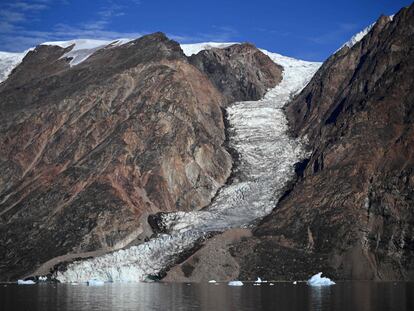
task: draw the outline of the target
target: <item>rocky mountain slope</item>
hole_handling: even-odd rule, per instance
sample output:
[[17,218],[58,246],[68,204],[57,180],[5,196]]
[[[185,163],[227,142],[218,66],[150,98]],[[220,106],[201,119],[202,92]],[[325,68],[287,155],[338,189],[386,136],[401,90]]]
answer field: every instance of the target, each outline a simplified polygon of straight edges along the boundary
[[[256,49],[253,45],[213,44],[181,46],[158,33],[130,41],[45,44],[28,53],[21,63],[0,86],[0,240],[0,279],[11,279],[29,274],[48,274],[52,268],[57,279],[66,282],[96,278],[108,281],[134,281],[163,277],[167,281],[188,281],[244,279],[303,280],[320,271],[335,279],[414,280],[413,146],[414,64],[414,4],[392,17],[385,16],[354,37],[326,61],[315,74],[320,64],[300,61]],[[7,72],[20,60],[14,57],[4,67]]]
[[[146,215],[162,211],[191,211],[206,206],[230,175],[232,160],[225,148],[225,134],[222,107],[232,99],[249,99],[250,93],[245,87],[253,87],[263,94],[266,88],[277,84],[281,78],[281,67],[268,62],[248,64],[249,72],[236,72],[247,84],[238,88],[245,94],[243,98],[231,97],[221,93],[205,73],[193,66],[176,42],[169,40],[161,32],[131,41],[80,48],[73,44],[52,43],[41,45],[28,52],[21,63],[0,86],[0,231],[0,280],[12,279],[32,273],[46,273],[57,263],[80,257],[95,256],[133,244],[138,244],[152,232],[147,230]],[[248,55],[259,55],[262,60],[267,57],[250,44],[227,48],[230,54],[233,49],[241,67],[251,60],[236,51],[241,48]],[[236,75],[230,67],[226,71],[231,79]],[[252,73],[264,79],[251,80]],[[233,56],[229,56],[227,61],[232,62]]]
[[193,281],[211,279],[227,280],[232,279],[255,280],[258,276],[270,280],[307,280],[309,276],[321,271],[335,279],[396,280],[412,280],[414,276],[414,204],[413,145],[414,129],[413,125],[414,85],[414,5],[403,9],[393,17],[382,16],[375,24],[354,38],[326,61],[303,91],[285,107],[293,135],[308,140],[309,157],[296,165],[297,179],[281,198],[273,211],[252,230],[232,230],[207,241],[204,247],[169,272],[165,280],[172,281]]
[[294,134],[308,138],[311,155],[298,169],[298,182],[279,203],[277,208],[254,230],[254,237],[233,246],[230,250],[240,262],[242,278],[253,278],[258,275],[274,279],[304,279],[320,270],[337,279],[365,279],[390,280],[414,278],[414,170],[414,129],[413,125],[414,97],[414,6],[403,9],[393,18],[382,16],[363,39],[352,46],[345,46],[326,61],[306,88],[285,108]]

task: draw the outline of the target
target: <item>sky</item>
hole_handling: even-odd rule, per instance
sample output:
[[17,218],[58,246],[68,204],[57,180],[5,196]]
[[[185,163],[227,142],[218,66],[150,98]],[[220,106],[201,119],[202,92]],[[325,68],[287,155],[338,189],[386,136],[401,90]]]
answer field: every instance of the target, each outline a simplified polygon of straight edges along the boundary
[[134,38],[160,30],[181,43],[191,43],[211,41],[222,42],[250,42],[261,48],[296,58],[314,61],[323,61],[328,57],[353,35],[375,21],[381,14],[392,15],[405,6],[411,5],[411,1],[395,0],[327,0],[323,1],[289,0],[278,1],[264,0],[126,0],[0,0],[0,51],[22,51],[46,41],[56,41],[80,38],[101,39]]

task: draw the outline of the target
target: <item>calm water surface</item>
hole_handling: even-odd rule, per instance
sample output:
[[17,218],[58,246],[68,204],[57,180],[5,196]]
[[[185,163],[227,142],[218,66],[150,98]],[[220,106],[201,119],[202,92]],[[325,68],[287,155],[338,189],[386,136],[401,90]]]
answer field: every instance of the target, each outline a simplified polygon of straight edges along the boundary
[[177,284],[155,283],[123,284],[108,284],[98,287],[89,287],[85,285],[48,284],[38,285],[28,285],[0,284],[0,311],[13,310],[17,311],[24,310],[155,310],[275,310],[362,310],[367,311],[414,310],[414,283],[372,282],[343,282],[331,287],[309,287],[303,283],[296,285],[289,283],[276,283],[273,287],[267,283],[260,286],[254,286],[248,283],[241,287],[231,287],[224,284]]

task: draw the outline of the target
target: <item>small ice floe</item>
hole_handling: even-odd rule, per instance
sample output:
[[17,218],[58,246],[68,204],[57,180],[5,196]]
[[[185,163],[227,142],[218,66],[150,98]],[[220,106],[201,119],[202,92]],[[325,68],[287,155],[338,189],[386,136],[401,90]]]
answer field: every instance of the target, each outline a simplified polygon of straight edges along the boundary
[[18,280],[17,283],[19,285],[30,285],[37,284],[32,280]]
[[216,281],[214,280],[209,280],[208,283],[216,283]]
[[274,286],[274,283],[269,283],[270,286]]
[[316,274],[310,278],[307,282],[308,285],[313,286],[328,286],[336,284],[335,282],[334,282],[330,279],[326,277],[322,277],[322,272]]
[[262,281],[260,277],[259,276],[255,282],[256,283],[262,283]]
[[237,281],[231,281],[227,284],[230,286],[242,286],[244,285],[243,282],[239,281],[235,280]]
[[47,281],[47,277],[45,276],[39,276],[38,279],[40,282],[46,282]]
[[297,285],[297,281],[294,281],[293,284],[296,285]]
[[88,286],[102,286],[104,285],[104,281],[95,279],[92,279],[87,281]]

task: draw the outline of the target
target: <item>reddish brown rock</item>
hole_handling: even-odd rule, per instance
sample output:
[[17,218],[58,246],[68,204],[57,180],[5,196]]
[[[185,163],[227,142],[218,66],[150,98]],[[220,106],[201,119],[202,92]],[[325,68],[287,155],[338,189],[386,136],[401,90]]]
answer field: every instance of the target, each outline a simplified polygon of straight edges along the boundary
[[112,46],[99,50],[79,65],[69,67],[69,60],[61,57],[72,48],[65,49],[54,46],[40,46],[28,54],[7,80],[0,84],[0,191],[0,280],[16,279],[36,270],[43,274],[60,261],[103,253],[139,242],[151,233],[147,228],[146,219],[149,214],[161,211],[193,210],[205,207],[229,176],[232,161],[224,146],[225,138],[222,109],[226,99],[203,72],[191,65],[178,44],[159,32],[117,47]]

